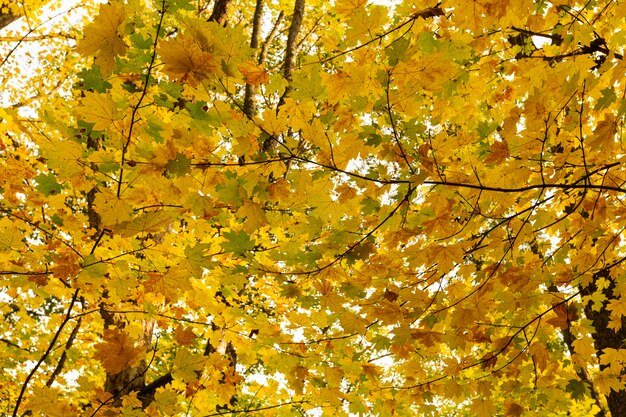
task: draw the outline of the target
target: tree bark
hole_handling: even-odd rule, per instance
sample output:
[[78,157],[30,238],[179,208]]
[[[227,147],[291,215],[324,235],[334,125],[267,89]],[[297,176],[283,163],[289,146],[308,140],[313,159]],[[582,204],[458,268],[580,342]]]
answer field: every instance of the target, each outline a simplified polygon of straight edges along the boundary
[[[257,0],[256,2],[255,11],[253,19],[253,25],[250,45],[256,55],[259,47],[259,42],[263,11],[264,0]],[[250,118],[254,116],[256,104],[255,97],[258,88],[254,85],[246,84],[243,108],[244,114]]]
[[[296,51],[297,47],[297,40],[301,27],[303,19],[305,6],[305,0],[295,0],[294,9],[292,17],[292,21],[290,26],[285,53],[285,60],[283,66],[283,76],[289,81],[291,81],[293,68],[295,64]],[[286,88],[285,95],[290,91],[290,87]]]
[[225,27],[227,23],[227,16],[228,8],[232,0],[216,0],[214,6],[212,13],[208,19],[208,21],[213,21]]
[[[598,279],[603,278],[611,283],[601,291],[606,296],[606,300],[602,305],[599,311],[594,310],[592,301],[586,304],[584,309],[587,318],[591,320],[595,331],[593,335],[594,343],[597,354],[601,355],[604,349],[610,348],[617,349],[624,348],[624,341],[626,338],[626,317],[622,317],[621,322],[621,328],[617,331],[609,328],[610,316],[610,312],[607,308],[608,302],[616,298],[613,292],[615,285],[615,281],[611,278],[609,268],[606,268],[594,274],[591,284],[580,291],[583,296],[590,295],[598,291]],[[610,413],[614,417],[622,416],[626,415],[626,390],[615,391],[613,389],[606,397],[607,402]],[[601,371],[609,367],[601,364],[600,369]],[[620,376],[623,376],[626,372],[622,371]]]
[[17,20],[18,16],[12,14],[7,12],[7,13],[2,12],[1,8],[2,4],[0,2],[0,30],[4,28],[10,24],[14,21]]

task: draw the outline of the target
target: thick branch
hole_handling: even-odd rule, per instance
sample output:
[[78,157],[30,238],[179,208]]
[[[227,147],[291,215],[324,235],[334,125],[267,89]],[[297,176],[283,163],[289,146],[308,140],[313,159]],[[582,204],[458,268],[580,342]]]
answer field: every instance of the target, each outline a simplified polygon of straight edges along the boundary
[[46,387],[51,387],[55,380],[57,376],[61,373],[67,359],[67,353],[72,346],[75,339],[77,335],[82,322],[82,317],[80,317],[77,322],[65,345],[65,347],[58,362],[56,367],[46,383]]
[[227,18],[228,8],[232,0],[216,0],[212,13],[208,19],[208,21],[212,22],[216,22],[222,26],[226,26],[227,22]]
[[[283,66],[283,75],[287,80],[291,81],[292,77],[292,72],[295,62],[297,40],[302,23],[305,6],[305,0],[296,0],[294,6],[294,11],[292,17],[292,21],[289,30],[285,53],[285,58]],[[289,90],[288,86],[287,90]]]
[[154,395],[157,389],[165,386],[173,381],[173,377],[170,372],[158,378],[151,383],[142,388],[137,394],[137,398],[141,400],[144,407],[147,407],[154,399]]
[[281,10],[274,25],[272,29],[261,46],[261,50],[258,57],[258,65],[264,64],[267,58],[267,54],[268,52],[269,46],[278,32],[278,29],[284,17],[284,12]]
[[[256,52],[256,50],[259,46],[259,42],[262,20],[264,0],[257,0],[256,2],[250,46]],[[257,92],[257,86],[250,84],[246,84],[245,89],[245,93],[243,109],[244,113],[249,117],[253,116],[255,112],[255,96]]]
[[0,11],[0,30],[9,25],[19,17],[9,12],[4,13],[1,8]]
[[[606,348],[619,349],[623,348],[624,340],[626,337],[626,318],[622,317],[621,322],[622,327],[616,330],[608,325],[611,323],[610,310],[607,308],[610,301],[615,300],[618,296],[614,293],[616,282],[612,278],[610,274],[610,268],[617,264],[613,264],[604,268],[593,275],[593,279],[590,285],[586,287],[579,286],[582,296],[590,296],[597,292],[601,292],[606,298],[598,312],[595,308],[591,300],[584,307],[585,314],[592,323],[595,330],[593,336],[596,352],[601,352]],[[626,410],[626,391],[622,390],[616,391],[612,389],[606,397],[609,410],[613,416],[623,415],[624,410]],[[609,282],[609,286],[605,288],[599,287],[598,280],[603,279]],[[600,370],[607,368],[607,364],[600,364]],[[624,370],[620,375],[624,376]]]
[[13,410],[12,417],[16,417],[18,414],[20,405],[23,400],[28,385],[40,366],[43,364],[55,346],[56,342],[64,328],[71,318],[71,313],[78,296],[79,290],[76,289],[70,301],[70,304],[67,310],[65,317],[61,323],[43,355],[42,355],[26,378],[22,386]]
[[[576,367],[576,373],[580,380],[588,385],[590,389],[590,394],[596,405],[599,409],[599,412],[595,414],[595,417],[607,417],[608,412],[601,400],[601,395],[597,390],[586,367]],[[573,344],[575,337],[571,331],[569,317],[569,311],[566,316],[567,318],[567,326],[560,331],[566,346],[570,354],[572,356],[575,352]],[[552,285],[548,290],[555,293],[559,292],[556,286]],[[575,308],[565,303],[566,309]]]

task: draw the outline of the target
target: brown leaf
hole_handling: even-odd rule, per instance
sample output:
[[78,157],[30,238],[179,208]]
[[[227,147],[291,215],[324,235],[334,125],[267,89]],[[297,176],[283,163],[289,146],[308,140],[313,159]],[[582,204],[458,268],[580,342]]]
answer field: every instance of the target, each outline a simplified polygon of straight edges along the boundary
[[507,141],[502,141],[498,141],[493,143],[490,147],[490,154],[485,158],[484,162],[487,164],[498,164],[504,162],[510,155]]
[[184,346],[192,344],[197,337],[193,332],[191,328],[187,327],[183,328],[180,324],[175,330],[174,334],[174,338],[177,343]]

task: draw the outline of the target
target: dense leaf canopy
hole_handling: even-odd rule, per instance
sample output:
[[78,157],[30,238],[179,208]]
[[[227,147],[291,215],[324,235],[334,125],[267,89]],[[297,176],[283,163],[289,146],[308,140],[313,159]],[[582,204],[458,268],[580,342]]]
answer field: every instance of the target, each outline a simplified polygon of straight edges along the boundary
[[460,416],[618,416],[626,414],[626,281],[624,149],[626,2],[619,0],[406,0],[391,7],[359,0],[256,0],[111,0],[107,3],[13,0],[0,2],[0,39],[0,77],[3,86],[0,118],[0,414],[16,416],[349,416]]

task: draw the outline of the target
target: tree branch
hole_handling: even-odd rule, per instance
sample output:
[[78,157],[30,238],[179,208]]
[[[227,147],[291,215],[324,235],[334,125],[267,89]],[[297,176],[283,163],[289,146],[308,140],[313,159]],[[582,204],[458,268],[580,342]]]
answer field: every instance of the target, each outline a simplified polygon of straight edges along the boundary
[[[283,67],[283,75],[286,80],[291,81],[292,79],[292,72],[295,62],[297,39],[302,24],[305,6],[305,0],[295,0],[291,24],[289,30],[285,53],[285,57]],[[280,101],[279,106],[283,103],[286,96],[291,90],[291,87],[288,85]]]
[[227,22],[227,16],[228,8],[232,0],[216,0],[214,6],[212,13],[208,19],[209,22],[216,22],[222,26],[226,26]]
[[284,17],[284,12],[281,10],[273,27],[263,43],[258,59],[258,64],[260,65],[265,63],[267,56],[269,46],[273,40]]
[[[263,11],[264,4],[264,0],[256,0],[255,10],[253,20],[253,25],[250,44],[251,48],[256,52],[256,50],[259,46],[259,42]],[[243,112],[250,118],[254,116],[255,110],[255,96],[257,92],[257,86],[247,83],[246,82],[245,90],[245,94],[243,108]]]
[[51,387],[54,382],[56,378],[61,372],[65,364],[67,357],[67,353],[72,346],[75,339],[77,335],[82,322],[82,317],[79,318],[66,343],[64,349],[58,362],[56,367],[46,383],[46,387]]
[[23,400],[28,385],[40,366],[43,364],[53,349],[62,331],[71,318],[71,312],[78,296],[79,289],[76,289],[72,297],[65,317],[59,326],[55,334],[49,344],[46,350],[30,372],[23,383],[19,394],[17,398],[13,412],[11,417],[17,417],[20,405]]

